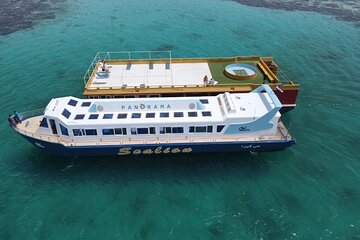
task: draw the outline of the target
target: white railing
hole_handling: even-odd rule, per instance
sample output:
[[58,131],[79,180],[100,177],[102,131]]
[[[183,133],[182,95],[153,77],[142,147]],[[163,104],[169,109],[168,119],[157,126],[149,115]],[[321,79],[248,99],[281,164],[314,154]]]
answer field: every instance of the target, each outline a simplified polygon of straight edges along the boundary
[[281,139],[278,139],[278,137],[246,137],[238,138],[240,137],[226,138],[202,137],[194,138],[190,138],[186,137],[182,138],[158,139],[137,139],[127,138],[123,140],[113,139],[102,139],[104,138],[96,139],[75,139],[71,137],[63,138],[59,136],[53,136],[49,135],[30,132],[25,130],[14,127],[16,131],[26,136],[44,141],[62,144],[66,146],[77,146],[92,145],[96,146],[107,145],[117,145],[121,146],[133,144],[135,143],[144,145],[155,144],[187,143],[212,142],[241,142],[245,141],[266,142],[272,141],[276,139],[279,140],[291,140],[291,136],[290,135],[283,125],[281,127],[279,124],[278,129],[282,135]]
[[112,61],[135,60],[164,60],[164,59],[169,61],[170,65],[172,60],[172,55],[171,51],[119,51],[117,52],[98,52],[93,59],[83,78],[83,79],[85,86],[87,82],[91,77],[97,64],[102,60],[108,61]]
[[[279,122],[278,127],[278,129],[284,139],[285,138],[287,140],[291,140],[292,138],[288,130],[283,123],[284,122]],[[291,125],[290,126],[291,128]]]
[[35,116],[39,116],[44,114],[44,112],[45,108],[38,108],[40,109],[36,109],[23,112],[19,113],[19,114],[21,118],[21,120],[24,120]]

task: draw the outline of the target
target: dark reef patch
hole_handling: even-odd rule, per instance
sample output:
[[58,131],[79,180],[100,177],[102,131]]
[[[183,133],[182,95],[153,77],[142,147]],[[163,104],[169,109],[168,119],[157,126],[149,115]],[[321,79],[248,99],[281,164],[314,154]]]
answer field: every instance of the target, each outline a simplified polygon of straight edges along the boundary
[[253,221],[250,225],[250,229],[249,229],[256,239],[286,239],[287,237],[287,233],[291,227],[292,224],[290,222],[281,220],[269,215],[264,215]]
[[63,78],[65,76],[65,72],[63,71],[58,71],[57,73],[56,71],[56,76],[59,78]]
[[303,11],[316,12],[328,15],[333,15],[338,19],[350,22],[353,22],[356,26],[360,27],[360,2],[356,0],[310,0],[308,1],[298,0],[243,0],[232,0],[239,3],[250,6],[257,7],[263,7],[273,9],[281,9],[289,11]]
[[41,20],[50,19],[54,19],[57,13],[64,10],[64,4],[65,0],[6,0],[1,1],[0,14],[0,35],[7,35],[15,32],[19,30],[33,27],[37,23]]
[[280,198],[281,196],[282,201],[288,209],[289,210],[292,212],[299,212],[303,210],[302,204],[300,200],[295,196],[284,193],[279,193]]
[[342,187],[337,193],[340,200],[347,204],[352,203],[358,203],[358,202],[360,199],[360,194],[357,190],[347,187]]
[[190,33],[186,35],[188,36],[188,37],[193,40],[198,40],[202,38],[203,36],[201,34],[195,33]]
[[162,45],[155,49],[155,51],[169,51],[174,49],[174,46],[169,44],[162,44]]

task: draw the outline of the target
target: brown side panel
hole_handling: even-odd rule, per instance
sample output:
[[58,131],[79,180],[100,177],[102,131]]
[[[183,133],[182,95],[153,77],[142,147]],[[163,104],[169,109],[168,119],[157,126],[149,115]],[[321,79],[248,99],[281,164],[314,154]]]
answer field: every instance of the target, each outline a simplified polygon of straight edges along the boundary
[[284,92],[283,93],[279,92],[281,91],[275,90],[274,91],[282,104],[296,104],[296,101],[298,93],[298,89],[294,90],[284,90]]

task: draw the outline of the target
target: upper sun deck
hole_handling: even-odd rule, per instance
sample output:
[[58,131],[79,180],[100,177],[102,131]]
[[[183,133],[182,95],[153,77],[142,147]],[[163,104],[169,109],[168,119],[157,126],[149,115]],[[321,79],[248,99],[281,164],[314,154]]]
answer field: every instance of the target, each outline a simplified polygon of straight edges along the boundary
[[[209,92],[219,92],[250,91],[260,84],[279,84],[280,82],[276,74],[279,69],[271,57],[261,57],[257,56],[249,57],[203,58],[190,58],[186,59],[172,58],[171,51],[140,51],[138,52],[110,52],[98,53],[93,60],[89,68],[84,77],[85,88],[84,95],[89,96],[96,95],[123,96],[136,94],[169,96],[182,92],[205,94]],[[102,60],[106,60],[106,67],[108,70],[106,74],[102,71]],[[204,80],[206,75],[208,80]]]
[[[46,108],[45,112],[45,116],[58,118],[69,126],[74,125],[93,125],[124,124],[134,124],[165,123],[183,123],[184,121],[198,123],[222,122],[228,118],[234,118],[246,120],[252,120],[261,117],[275,107],[270,97],[265,93],[248,93],[232,94],[227,93],[216,96],[192,97],[174,98],[176,97],[156,98],[118,99],[80,99],[72,97],[67,97],[52,99]],[[225,106],[222,110],[220,105]]]

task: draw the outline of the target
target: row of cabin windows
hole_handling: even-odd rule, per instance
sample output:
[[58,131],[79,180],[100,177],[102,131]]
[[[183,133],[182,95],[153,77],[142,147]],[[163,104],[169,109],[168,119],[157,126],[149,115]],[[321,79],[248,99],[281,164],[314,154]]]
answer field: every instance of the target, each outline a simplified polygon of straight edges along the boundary
[[[136,119],[141,118],[142,113],[132,113],[130,118]],[[117,115],[117,119],[123,119],[127,118],[128,113],[121,113]],[[201,113],[203,117],[208,117],[212,116],[211,112],[209,111],[202,111]],[[167,118],[170,116],[169,112],[160,112],[160,118]],[[79,114],[75,116],[74,120],[79,120],[84,119],[85,115],[86,114]],[[102,119],[113,119],[114,114],[104,114]],[[188,112],[188,117],[196,117],[198,116],[198,112],[194,111],[195,112]],[[184,113],[182,112],[174,112],[174,117],[184,117]],[[88,119],[98,119],[99,115],[100,114],[90,114]],[[147,118],[155,118],[155,113],[146,113],[145,116]],[[70,114],[65,108],[63,114],[66,118],[69,118]]]
[[[130,128],[130,131],[131,135],[139,135],[156,134],[156,128],[154,127],[151,127],[147,128]],[[169,134],[184,133],[184,127],[159,127],[159,134]],[[212,133],[213,131],[213,126],[190,126],[189,129],[189,133]],[[125,128],[116,128],[114,129],[102,129],[103,136],[104,135],[127,135],[127,129]],[[97,135],[97,133],[96,129],[73,129],[74,136],[80,136]],[[217,128],[217,132],[221,132],[223,130],[224,126],[225,125],[218,125]]]
[[[156,133],[155,127],[151,127],[147,128],[130,128],[131,135],[157,134]],[[189,126],[189,133],[213,133],[213,126]],[[112,128],[108,129],[102,129],[102,135],[127,135],[127,128]],[[97,129],[73,129],[73,136],[90,136],[97,135]],[[184,127],[159,127],[159,134],[184,133]],[[60,123],[59,124],[62,135],[70,136],[69,135],[68,129]],[[43,118],[40,124],[40,127],[48,128],[48,124],[45,117]],[[217,132],[221,132],[225,125],[217,125]]]

